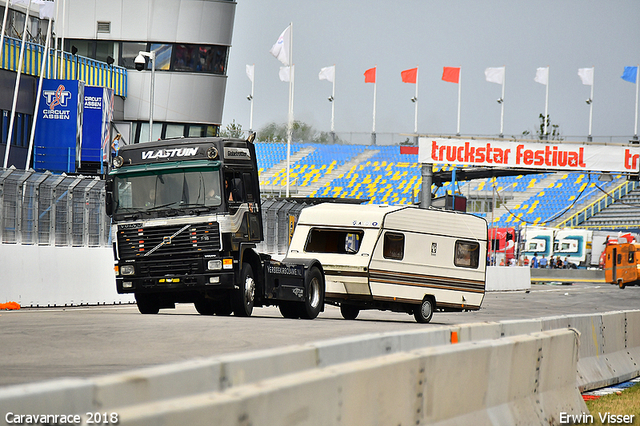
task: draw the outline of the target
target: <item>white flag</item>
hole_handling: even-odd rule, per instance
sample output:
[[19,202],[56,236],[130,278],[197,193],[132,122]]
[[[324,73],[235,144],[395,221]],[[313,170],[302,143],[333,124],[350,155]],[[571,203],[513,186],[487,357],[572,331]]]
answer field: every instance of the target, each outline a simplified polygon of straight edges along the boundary
[[279,76],[280,80],[284,82],[289,82],[290,80],[290,67],[288,66],[284,67],[280,67]]
[[335,78],[335,64],[334,66],[326,67],[322,68],[319,73],[319,79],[322,80],[326,80],[333,83]]
[[54,5],[55,7],[55,0],[38,0],[33,2],[40,3],[39,14],[39,19],[45,19],[54,18],[55,10]]
[[254,81],[254,71],[255,65],[246,65],[246,73],[248,77],[253,84]]
[[290,24],[281,34],[276,42],[270,50],[270,53],[279,60],[282,64],[286,66],[290,65],[289,62],[290,40],[290,32],[291,28]]
[[486,81],[499,84],[503,84],[504,80],[505,72],[505,67],[498,67],[496,68],[486,68],[485,73]]
[[593,67],[591,68],[582,68],[578,70],[578,76],[581,78],[583,85],[593,85],[594,79],[594,69]]
[[534,79],[534,81],[544,85],[548,85],[549,67],[539,67],[541,68],[537,68],[536,75]]

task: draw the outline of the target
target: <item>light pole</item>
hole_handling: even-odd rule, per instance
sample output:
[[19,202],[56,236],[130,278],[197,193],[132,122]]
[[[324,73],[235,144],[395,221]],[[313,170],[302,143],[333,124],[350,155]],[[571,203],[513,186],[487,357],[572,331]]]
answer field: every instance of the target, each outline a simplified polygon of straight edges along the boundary
[[145,68],[146,62],[145,58],[149,58],[151,62],[151,73],[150,96],[150,101],[149,124],[149,141],[153,140],[152,139],[154,100],[155,72],[155,60],[156,56],[154,51],[149,52],[143,51],[139,51],[138,55],[134,61],[136,70],[141,71]]

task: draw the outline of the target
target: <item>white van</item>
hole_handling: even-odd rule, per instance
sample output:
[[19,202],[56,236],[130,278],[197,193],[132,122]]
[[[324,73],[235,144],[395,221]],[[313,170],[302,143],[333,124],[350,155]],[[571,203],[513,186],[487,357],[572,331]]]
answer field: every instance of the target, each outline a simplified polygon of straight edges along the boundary
[[319,259],[326,275],[325,302],[339,306],[344,319],[355,319],[361,309],[378,309],[413,314],[418,322],[429,322],[435,310],[448,311],[479,310],[484,296],[487,248],[487,224],[484,219],[464,213],[431,209],[421,209],[412,206],[358,205],[327,203],[302,209],[288,252],[288,257]]

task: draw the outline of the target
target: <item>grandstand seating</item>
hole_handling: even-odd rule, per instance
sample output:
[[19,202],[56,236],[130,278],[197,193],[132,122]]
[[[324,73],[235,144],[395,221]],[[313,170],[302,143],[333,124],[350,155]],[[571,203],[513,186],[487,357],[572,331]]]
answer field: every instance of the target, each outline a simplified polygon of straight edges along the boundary
[[[414,154],[401,154],[398,146],[378,146],[292,143],[291,154],[307,147],[313,148],[313,152],[291,164],[290,175],[291,182],[296,182],[296,186],[310,188],[310,197],[360,199],[367,203],[386,204],[410,204],[418,200],[421,187],[421,166]],[[454,191],[465,195],[484,194],[485,198],[495,190],[499,194],[510,194],[510,199],[520,198],[521,202],[507,202],[508,212],[494,217],[483,212],[473,213],[486,218],[496,226],[516,226],[521,223],[540,225],[549,225],[581,202],[600,193],[599,187],[612,186],[611,182],[593,182],[587,174],[577,173],[543,173],[537,174],[482,179],[469,182],[456,182]],[[260,174],[286,160],[286,143],[257,143],[256,148]],[[261,185],[285,185],[286,170],[281,168],[267,181],[261,178]],[[446,183],[440,188],[432,187],[437,196],[451,194],[454,189],[453,183]],[[373,149],[374,154],[364,161],[354,161],[362,152]],[[434,170],[451,170],[451,166],[444,164],[435,164]],[[337,168],[353,163],[346,173],[336,173]],[[318,182],[322,178],[329,178],[327,183]],[[541,188],[544,181],[547,187]]]

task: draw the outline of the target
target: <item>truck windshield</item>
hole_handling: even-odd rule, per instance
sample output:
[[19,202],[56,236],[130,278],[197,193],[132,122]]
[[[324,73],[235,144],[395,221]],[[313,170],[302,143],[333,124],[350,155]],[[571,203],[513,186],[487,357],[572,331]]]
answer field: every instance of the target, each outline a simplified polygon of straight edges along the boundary
[[222,204],[222,189],[218,170],[210,170],[192,169],[190,170],[168,171],[164,170],[144,172],[127,175],[118,175],[114,177],[114,214],[178,208],[185,207],[216,207]]

